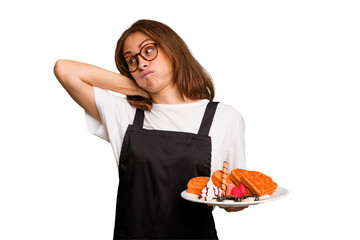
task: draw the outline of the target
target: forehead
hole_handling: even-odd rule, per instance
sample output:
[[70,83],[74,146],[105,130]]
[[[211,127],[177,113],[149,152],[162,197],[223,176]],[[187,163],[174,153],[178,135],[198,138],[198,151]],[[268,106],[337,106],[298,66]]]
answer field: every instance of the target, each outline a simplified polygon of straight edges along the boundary
[[130,52],[135,52],[139,50],[143,44],[143,43],[151,40],[151,38],[145,34],[141,32],[137,32],[128,36],[125,40],[124,44],[123,53]]

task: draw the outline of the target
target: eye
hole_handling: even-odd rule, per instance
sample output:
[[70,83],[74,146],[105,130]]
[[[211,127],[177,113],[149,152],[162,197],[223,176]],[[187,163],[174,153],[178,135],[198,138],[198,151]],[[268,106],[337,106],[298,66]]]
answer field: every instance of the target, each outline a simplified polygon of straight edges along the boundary
[[130,66],[135,65],[137,61],[135,57],[129,57],[127,61],[127,64]]
[[144,49],[144,54],[147,55],[152,55],[155,49],[155,47],[153,46],[149,46]]

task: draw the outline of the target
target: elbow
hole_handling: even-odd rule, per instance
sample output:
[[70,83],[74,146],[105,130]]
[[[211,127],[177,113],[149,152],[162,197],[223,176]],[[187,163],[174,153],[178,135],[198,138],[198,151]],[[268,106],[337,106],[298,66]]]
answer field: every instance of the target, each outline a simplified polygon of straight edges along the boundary
[[59,81],[61,82],[65,80],[66,70],[66,60],[60,59],[56,61],[53,70],[54,74]]

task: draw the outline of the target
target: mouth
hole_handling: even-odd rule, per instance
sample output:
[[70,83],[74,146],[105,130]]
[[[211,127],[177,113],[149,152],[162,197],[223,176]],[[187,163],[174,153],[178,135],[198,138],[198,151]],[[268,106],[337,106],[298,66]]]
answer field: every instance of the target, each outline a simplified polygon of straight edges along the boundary
[[141,78],[143,78],[152,73],[154,72],[150,71],[143,71],[145,72],[141,73]]

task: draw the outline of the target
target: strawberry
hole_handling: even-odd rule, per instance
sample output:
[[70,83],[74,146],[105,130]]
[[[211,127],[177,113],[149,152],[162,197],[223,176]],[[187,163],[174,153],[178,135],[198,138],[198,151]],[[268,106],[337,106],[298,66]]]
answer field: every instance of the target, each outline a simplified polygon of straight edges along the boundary
[[247,190],[244,184],[242,183],[241,182],[239,186],[241,190],[243,195],[244,195],[248,194]]
[[240,185],[233,188],[230,195],[232,195],[236,197],[241,197],[247,194],[247,191],[244,184],[242,183],[240,183]]
[[232,183],[231,183],[227,185],[226,192],[225,196],[227,196],[231,195],[231,193],[234,187],[237,187]]

